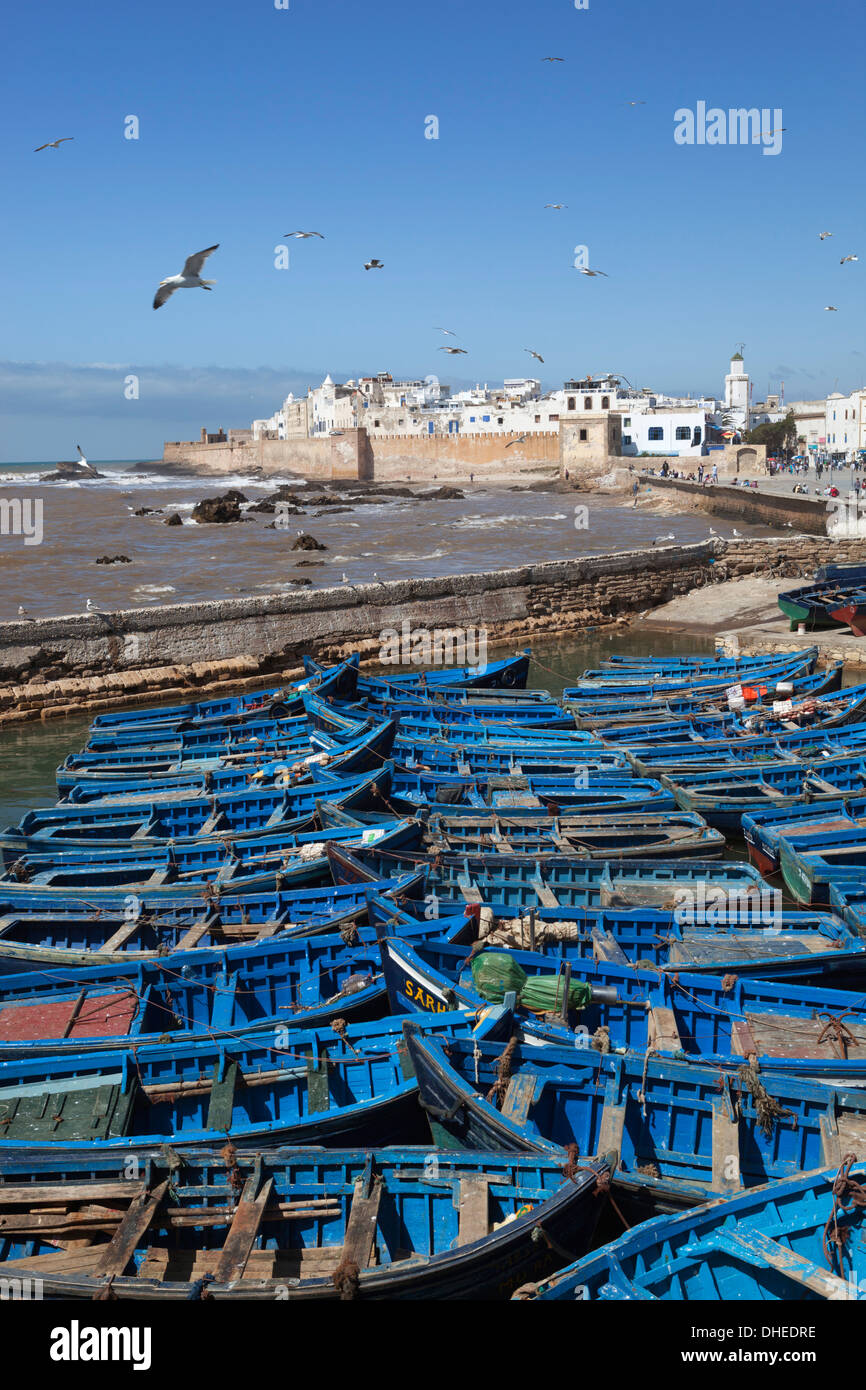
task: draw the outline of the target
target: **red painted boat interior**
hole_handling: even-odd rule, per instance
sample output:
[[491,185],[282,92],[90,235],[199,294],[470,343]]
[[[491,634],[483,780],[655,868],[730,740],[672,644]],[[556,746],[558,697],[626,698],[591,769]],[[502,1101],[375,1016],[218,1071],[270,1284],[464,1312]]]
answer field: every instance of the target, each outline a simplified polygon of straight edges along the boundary
[[139,1000],[133,991],[124,991],[116,994],[101,995],[92,1000],[65,999],[7,1005],[0,1009],[0,1041],[25,1041],[53,1037],[79,1037],[122,1036],[128,1034],[136,1014]]

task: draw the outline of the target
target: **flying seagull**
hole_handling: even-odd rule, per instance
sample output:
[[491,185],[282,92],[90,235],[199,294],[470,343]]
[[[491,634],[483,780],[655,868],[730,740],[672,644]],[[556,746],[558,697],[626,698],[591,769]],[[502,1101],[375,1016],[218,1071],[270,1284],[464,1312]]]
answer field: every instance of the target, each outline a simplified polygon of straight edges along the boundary
[[364,269],[368,271],[373,268],[384,268],[382,263],[376,258],[372,258],[370,261],[364,264]]
[[589,276],[594,276],[601,275],[607,278],[607,273],[596,269],[590,269],[586,267],[577,267],[582,274]]
[[47,148],[59,148],[59,145],[64,142],[73,140],[75,137],[63,137],[35,148],[34,152],[38,152]]
[[825,311],[829,311],[838,312],[837,306],[825,306]]
[[442,345],[438,349],[446,352],[452,355],[467,354],[468,350],[449,346]]
[[200,287],[209,290],[211,285],[217,282],[200,279],[200,272],[207,257],[218,248],[218,243],[188,257],[181,272],[161,281],[153,302],[153,309],[160,308],[177,289]]
[[557,61],[562,62],[565,60],[561,57],[546,57],[542,59],[542,61],[553,62]]
[[76,445],[76,449],[79,455],[79,459],[78,461],[82,466],[86,467],[88,466],[88,462],[81,449],[80,445]]
[[511,447],[513,445],[522,443],[527,441],[527,435],[522,435],[515,439],[508,442],[505,446],[505,448]]
[[848,262],[854,262],[858,260],[858,256],[855,254],[850,254],[843,257],[840,261],[840,265],[843,265]]
[[457,336],[454,332],[443,327],[438,326],[434,326],[434,331],[439,331],[449,336]]
[[637,105],[646,104],[646,102],[642,100],[630,100],[625,103],[633,107]]
[[833,236],[833,233],[829,231],[824,231],[819,234],[819,239],[823,240],[829,237]]
[[558,204],[552,204],[544,205],[545,209],[550,208],[556,210],[561,210],[568,207],[568,205]]
[[528,353],[540,362],[544,363],[543,357],[537,352],[533,350],[529,349],[523,349]]
[[285,237],[293,237],[301,239],[313,237],[324,239],[323,235],[317,232],[310,232],[299,230],[297,230],[284,234]]

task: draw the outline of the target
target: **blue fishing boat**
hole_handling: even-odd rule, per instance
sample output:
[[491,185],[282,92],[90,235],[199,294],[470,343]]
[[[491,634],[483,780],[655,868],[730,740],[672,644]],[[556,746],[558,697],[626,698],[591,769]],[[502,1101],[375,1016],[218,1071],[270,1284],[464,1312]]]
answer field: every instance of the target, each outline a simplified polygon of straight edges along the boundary
[[[444,667],[402,675],[394,673],[382,678],[365,675],[359,679],[358,689],[361,694],[378,694],[392,687],[433,690],[437,692],[443,688],[521,691],[525,689],[532,652],[527,648],[523,652],[507,658],[477,666],[459,667]],[[316,674],[322,669],[308,657],[304,657],[304,665],[308,672]]]
[[157,898],[179,896],[220,886],[238,894],[273,889],[280,892],[328,877],[327,843],[344,840],[350,847],[372,845],[410,852],[421,846],[422,822],[415,818],[372,826],[331,828],[293,835],[281,832],[237,843],[204,837],[190,845],[121,850],[93,849],[22,856],[0,874],[0,910],[7,910],[33,889],[44,895],[67,896],[77,894],[94,903],[119,902],[131,893],[145,892]]
[[611,860],[562,856],[535,857],[504,854],[480,855],[437,854],[433,860],[379,853],[373,848],[350,852],[331,842],[327,851],[335,884],[371,883],[417,870],[421,862],[429,863],[429,896],[444,901],[483,902],[495,908],[570,907],[581,905],[666,905],[682,889],[701,882],[725,889],[751,890],[756,896],[771,891],[752,866],[734,861],[714,860]]
[[[687,673],[659,679],[645,677],[639,674],[632,678],[614,673],[605,673],[604,677],[586,678],[564,691],[564,700],[583,702],[620,696],[645,698],[655,695],[721,692],[732,684],[723,674],[704,676],[691,676]],[[782,659],[768,658],[766,664],[750,671],[749,684],[755,687],[786,681],[795,681],[811,674],[814,663],[814,658],[804,659],[799,652],[790,657]]]
[[[559,957],[578,975],[586,960],[601,960],[638,969],[680,971],[721,975],[729,973],[775,980],[796,978],[822,986],[862,986],[866,981],[866,945],[832,914],[777,911],[764,914],[752,910],[748,900],[724,900],[727,913],[713,910],[705,892],[690,902],[684,892],[682,905],[671,912],[647,908],[634,909],[583,908],[578,915],[567,909],[539,909],[517,916],[504,916],[480,905],[440,914],[442,939],[470,944],[480,941],[486,949],[542,951]],[[368,889],[370,923],[387,933],[414,936],[425,918],[418,918],[418,904],[402,906]]]
[[[90,1154],[112,1147],[130,1152],[163,1143],[181,1147],[232,1141],[264,1147],[279,1144],[364,1144],[423,1141],[425,1128],[417,1100],[417,1085],[397,1019],[351,1024],[341,1018],[338,1029],[302,1027],[273,1034],[250,1033],[220,1040],[177,1041],[170,1047],[137,1042],[133,1050],[117,1047],[96,1051],[26,1057],[0,1063],[0,1164],[23,1149]],[[433,1030],[451,1037],[470,1032],[476,1020],[464,1011],[454,1011],[437,1020]],[[474,1036],[506,1038],[509,1012],[501,1009],[482,1021]]]
[[[631,654],[612,653],[603,661],[599,672],[584,672],[584,678],[605,674],[609,671],[634,673],[647,672],[664,675],[674,675],[681,671],[692,673],[702,668],[710,674],[717,672],[727,674],[749,671],[767,664],[767,654],[725,658],[718,649],[715,653],[656,657],[652,655],[638,657]],[[787,654],[792,658],[817,660],[819,652],[817,646],[804,649],[794,650]]]
[[866,1092],[782,1076],[763,1077],[747,1066],[723,1071],[657,1055],[600,1053],[592,1048],[539,1047],[518,1037],[506,1048],[501,1041],[428,1032],[426,1017],[423,1028],[414,1019],[403,1024],[406,1042],[434,1142],[443,1149],[549,1153],[612,1154],[616,1160],[613,1177],[618,1203],[625,1195],[636,1207],[676,1210],[840,1161],[843,1148],[866,1157]]
[[[214,898],[146,899],[126,904],[124,911],[113,913],[65,899],[60,910],[53,899],[38,898],[29,912],[0,916],[0,975],[47,968],[72,970],[99,965],[128,965],[142,961],[169,960],[173,953],[258,944],[275,937],[297,939],[307,935],[340,932],[347,945],[361,944],[358,928],[367,920],[366,887],[337,888],[327,885],[278,894],[227,895]],[[382,893],[396,892],[404,902],[422,891],[426,883],[426,867],[381,886]]]
[[766,810],[786,810],[810,803],[820,810],[821,803],[833,805],[849,796],[859,801],[866,790],[866,758],[843,756],[810,764],[800,761],[755,764],[751,767],[684,770],[662,775],[662,783],[670,789],[681,809],[702,815],[710,823],[723,830],[739,831],[744,817],[759,814]]
[[[60,1299],[120,1298],[146,1302],[197,1299],[279,1301],[403,1299],[504,1299],[526,1278],[538,1278],[562,1261],[562,1251],[581,1252],[589,1248],[604,1202],[609,1169],[603,1163],[568,1168],[541,1155],[437,1154],[415,1147],[326,1151],[278,1149],[261,1154],[221,1144],[213,1150],[184,1155],[182,1164],[164,1147],[141,1153],[139,1178],[131,1181],[118,1154],[39,1156],[27,1153],[5,1160],[0,1206],[4,1235],[0,1244],[0,1272],[6,1280],[38,1278],[45,1297]],[[61,1244],[70,1226],[80,1231],[94,1211],[106,1212],[101,1224],[70,1249]],[[24,1215],[41,1200],[46,1218],[36,1233]]]
[[846,879],[860,880],[866,871],[866,830],[859,826],[853,825],[848,828],[808,835],[793,834],[779,837],[778,844],[780,869],[786,888],[799,901],[807,903],[828,903],[830,884]]
[[844,1160],[837,1165],[790,1178],[685,1212],[644,1222],[601,1249],[565,1267],[551,1278],[524,1286],[513,1295],[518,1299],[613,1301],[638,1300],[703,1301],[760,1300],[761,1304],[864,1298],[863,1183],[866,1166]]
[[[762,1075],[790,1074],[836,1085],[866,1086],[866,1002],[862,993],[804,986],[795,980],[772,982],[757,978],[643,971],[605,961],[582,962],[578,978],[561,958],[525,951],[477,952],[468,965],[465,945],[431,941],[411,943],[386,936],[380,942],[390,1005],[393,1011],[432,1013],[465,1006],[483,1009],[485,1002],[501,1002],[507,995],[516,994],[516,1011],[525,1033],[568,1046],[575,1046],[574,1026],[606,1050],[666,1053],[708,1066],[728,1067],[754,1063]],[[539,980],[544,984],[545,1018],[532,1010]],[[483,994],[478,987],[482,963],[487,976]],[[523,990],[533,984],[530,1004],[523,1003]],[[545,1002],[550,998],[558,1002],[557,1009]]]
[[197,726],[214,721],[239,721],[251,715],[270,714],[274,719],[302,713],[302,693],[314,686],[333,697],[345,699],[353,697],[357,689],[359,658],[357,653],[330,670],[320,667],[303,681],[237,696],[227,696],[175,706],[162,705],[110,712],[96,716],[91,729],[109,732],[142,727],[155,728],[159,726]]
[[866,797],[853,797],[849,799],[829,799],[786,807],[775,807],[758,811],[743,816],[742,826],[751,861],[765,874],[773,874],[779,871],[779,840],[781,836],[799,836],[805,833],[820,835],[831,834],[842,829],[866,828]]

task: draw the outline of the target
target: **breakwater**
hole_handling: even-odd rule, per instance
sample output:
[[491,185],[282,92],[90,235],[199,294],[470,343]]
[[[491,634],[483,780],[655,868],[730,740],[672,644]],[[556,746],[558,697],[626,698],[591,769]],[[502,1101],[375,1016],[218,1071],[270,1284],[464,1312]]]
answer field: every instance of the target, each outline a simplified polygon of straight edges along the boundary
[[739,520],[748,524],[764,524],[774,526],[790,526],[811,536],[823,536],[827,534],[829,513],[826,500],[794,495],[763,493],[758,489],[719,484],[705,485],[682,480],[653,476],[643,478],[652,488],[675,493],[701,510],[712,515]]
[[841,563],[866,562],[866,539],[844,542],[796,537],[781,540],[711,541],[622,552],[482,572],[413,580],[368,583],[220,601],[0,623],[0,724],[56,717],[155,700],[181,700],[290,679],[299,674],[302,651],[330,662],[358,649],[369,662],[378,664],[384,629],[399,629],[405,619],[415,629],[485,629],[488,645],[521,643],[541,635],[553,637],[617,622],[639,621],[639,614],[708,584],[749,574],[802,574],[831,559]]

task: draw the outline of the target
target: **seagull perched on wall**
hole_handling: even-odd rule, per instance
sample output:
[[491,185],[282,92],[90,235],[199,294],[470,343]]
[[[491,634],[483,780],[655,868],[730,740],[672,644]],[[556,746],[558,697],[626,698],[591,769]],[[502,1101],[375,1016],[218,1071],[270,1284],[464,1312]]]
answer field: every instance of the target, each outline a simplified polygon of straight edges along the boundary
[[468,350],[457,347],[453,347],[444,345],[441,345],[438,349],[446,352],[452,355],[464,354],[465,356],[468,352]]
[[61,143],[73,140],[75,137],[62,137],[51,142],[48,142],[42,146],[36,148],[33,152],[38,152],[47,148],[58,148]]
[[324,239],[323,235],[317,232],[310,232],[298,230],[283,234],[286,237],[292,237],[300,239],[304,239],[314,237]]
[[364,269],[368,271],[373,268],[384,268],[383,263],[376,258],[372,258],[368,263],[364,263]]
[[177,289],[200,287],[209,290],[214,281],[201,280],[200,271],[207,257],[218,248],[218,243],[188,257],[181,272],[161,281],[153,302],[153,309],[160,308]]
[[829,237],[833,237],[833,233],[829,231],[824,231],[819,234],[819,239],[823,240]]
[[18,617],[28,617],[27,610],[26,610],[23,605],[18,605]]
[[850,254],[840,259],[840,265],[843,265],[848,262],[854,262],[858,260],[858,256],[855,254]]
[[607,279],[607,273],[596,269],[592,269],[585,267],[576,267],[579,271],[581,273],[588,276],[604,275]]
[[86,606],[85,611],[88,613],[98,613],[100,611],[89,597],[86,602]]
[[537,352],[533,350],[524,348],[524,350],[531,355],[540,362],[544,364],[544,358]]

